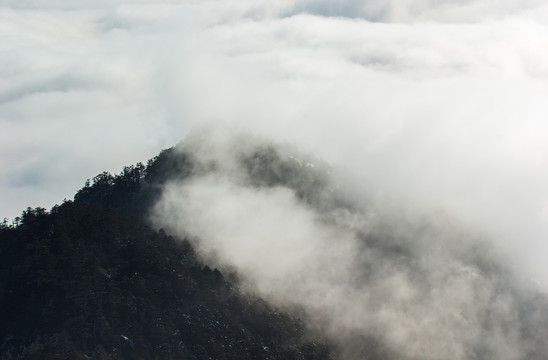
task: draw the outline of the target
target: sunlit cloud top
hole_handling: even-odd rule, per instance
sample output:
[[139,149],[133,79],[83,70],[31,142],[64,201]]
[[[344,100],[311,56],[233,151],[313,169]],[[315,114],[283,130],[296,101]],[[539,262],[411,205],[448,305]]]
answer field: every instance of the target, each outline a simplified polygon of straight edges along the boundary
[[292,143],[350,171],[370,196],[384,202],[397,202],[418,211],[443,211],[495,234],[538,272],[548,272],[537,254],[547,249],[543,244],[548,232],[548,150],[547,139],[548,89],[548,7],[543,1],[445,0],[401,1],[391,0],[353,1],[104,1],[7,1],[0,5],[0,171],[0,209],[2,216],[15,217],[27,206],[49,206],[71,196],[87,179],[104,170],[119,171],[122,166],[145,160],[182,139],[194,125],[216,120]]

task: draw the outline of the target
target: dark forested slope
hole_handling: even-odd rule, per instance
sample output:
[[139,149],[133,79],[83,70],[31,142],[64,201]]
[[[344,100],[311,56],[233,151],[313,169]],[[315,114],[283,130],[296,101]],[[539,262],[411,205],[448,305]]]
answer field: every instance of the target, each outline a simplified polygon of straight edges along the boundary
[[324,341],[307,335],[300,320],[271,307],[259,298],[240,294],[236,279],[200,263],[190,244],[183,239],[174,239],[163,232],[153,230],[147,223],[147,211],[157,198],[163,183],[176,177],[183,178],[189,174],[193,165],[185,156],[170,148],[144,165],[127,167],[117,176],[102,172],[76,194],[74,201],[66,201],[49,212],[42,208],[28,209],[9,227],[5,222],[0,230],[0,358],[5,359],[21,358],[26,359],[328,359],[330,355]]
[[[487,244],[451,222],[417,222],[377,209],[367,201],[360,202],[333,184],[328,166],[295,154],[292,149],[245,136],[232,138],[228,145],[194,136],[181,145],[163,151],[145,165],[128,166],[118,176],[105,172],[86,182],[73,199],[50,210],[29,208],[11,224],[0,223],[0,359],[296,359],[447,360],[545,360],[548,349],[548,297],[511,272]],[[273,293],[260,292],[268,301],[241,291],[238,276],[245,280],[249,272],[260,273],[261,261],[253,261],[253,268],[239,268],[229,261],[215,263],[233,270],[233,274],[206,266],[201,259],[211,260],[201,247],[208,237],[188,228],[202,216],[205,226],[233,248],[260,260],[261,250],[276,266],[291,252],[297,266],[281,276],[275,288],[286,301],[272,302]],[[260,252],[237,246],[209,216],[211,209],[219,211],[221,219],[233,221],[238,229],[262,229],[251,234]],[[240,213],[253,217],[253,212],[276,206],[290,215],[267,211],[262,213],[266,218],[226,217],[244,199],[257,206]],[[187,196],[194,184],[202,185],[212,198]],[[224,196],[231,206],[215,208],[216,200]],[[305,240],[304,250],[293,243]],[[311,328],[322,331],[323,337],[312,333]],[[296,214],[301,221],[286,221]],[[285,304],[284,312],[273,304]],[[276,223],[265,230],[261,225]],[[187,193],[172,192],[174,187]],[[164,226],[169,235],[156,227]]]

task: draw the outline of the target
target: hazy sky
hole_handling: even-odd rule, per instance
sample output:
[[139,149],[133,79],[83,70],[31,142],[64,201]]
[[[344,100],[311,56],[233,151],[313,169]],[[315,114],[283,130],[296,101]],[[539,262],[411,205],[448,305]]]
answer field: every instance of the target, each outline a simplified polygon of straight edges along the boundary
[[243,127],[281,141],[288,141],[347,169],[365,191],[379,200],[399,204],[418,212],[442,211],[493,234],[502,245],[541,279],[548,279],[548,265],[543,256],[548,250],[548,56],[548,7],[543,0],[412,0],[330,1],[325,0],[239,1],[135,1],[3,0],[0,11],[0,217],[16,217],[26,206],[50,206],[72,196],[85,180],[104,170],[119,172],[122,166],[145,160],[180,141],[194,124],[215,121]]

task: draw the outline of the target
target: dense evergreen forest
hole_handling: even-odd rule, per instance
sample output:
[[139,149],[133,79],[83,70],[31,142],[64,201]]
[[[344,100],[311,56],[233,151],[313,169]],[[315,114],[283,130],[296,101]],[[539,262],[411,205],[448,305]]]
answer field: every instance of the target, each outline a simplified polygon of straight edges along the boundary
[[[352,228],[357,242],[352,254],[338,258],[328,257],[324,267],[331,268],[331,259],[354,266],[327,284],[313,275],[323,269],[302,267],[295,277],[323,284],[344,289],[346,294],[357,294],[356,300],[341,298],[314,313],[309,310],[322,301],[289,302],[281,309],[246,290],[239,271],[228,266],[218,269],[204,263],[194,235],[158,229],[154,211],[170,184],[192,183],[213,176],[234,176],[248,188],[256,190],[289,189],[301,208],[312,209],[318,222],[333,229],[344,228],[344,221],[369,212],[332,182],[329,165],[291,155],[293,150],[261,141],[235,140],[229,157],[197,139],[167,150],[145,163],[126,167],[117,175],[104,172],[87,181],[73,198],[49,210],[29,207],[17,219],[0,223],[0,359],[350,359],[389,360],[416,359],[543,360],[548,350],[548,297],[522,283],[481,242],[467,241],[468,236],[448,227],[404,222],[395,217],[386,217]],[[377,329],[381,325],[397,332],[407,320],[412,337],[393,340]],[[373,323],[369,314],[395,313],[390,319]],[[455,344],[461,353],[448,351],[442,344]],[[414,296],[400,301],[402,287]],[[338,242],[332,231],[327,240]],[[188,201],[178,205],[190,208]],[[344,320],[348,312],[355,317]],[[159,216],[171,216],[169,210]],[[315,294],[323,300],[325,293]]]
[[[0,358],[5,359],[328,359],[332,357],[325,339],[311,336],[295,312],[288,314],[269,305],[260,298],[240,293],[236,275],[224,274],[201,263],[189,242],[166,235],[163,230],[156,231],[148,223],[148,211],[160,193],[162,184],[176,177],[183,178],[193,172],[193,164],[188,157],[172,148],[164,151],[145,165],[128,166],[118,176],[105,172],[88,181],[71,202],[67,200],[48,211],[41,208],[28,208],[11,224],[5,221],[0,229]],[[248,160],[250,172],[274,152],[267,151]]]

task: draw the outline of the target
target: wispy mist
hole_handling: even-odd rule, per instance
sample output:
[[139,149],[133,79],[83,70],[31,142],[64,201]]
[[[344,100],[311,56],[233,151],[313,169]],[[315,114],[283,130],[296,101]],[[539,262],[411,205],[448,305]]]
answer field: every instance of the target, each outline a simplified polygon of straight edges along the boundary
[[[0,216],[17,216],[26,206],[50,206],[73,194],[89,178],[104,170],[119,171],[123,165],[145,160],[182,139],[192,127],[211,121],[246,128],[281,142],[289,141],[329,162],[337,183],[347,183],[351,195],[379,208],[399,209],[401,218],[444,219],[486,237],[520,278],[539,282],[540,289],[548,286],[547,238],[548,234],[548,129],[546,125],[548,62],[548,8],[542,0],[402,1],[389,0],[349,1],[296,0],[276,2],[256,1],[127,1],[7,0],[0,7]],[[328,271],[316,263],[316,257],[356,270],[356,262],[379,259],[378,253],[362,249],[364,234],[375,234],[382,229],[375,211],[317,211],[319,204],[302,203],[303,195],[279,186],[271,189],[250,187],[235,166],[165,190],[197,211],[177,220],[201,236],[206,254],[216,246],[230,248],[201,225],[208,222],[237,238],[241,250],[251,236],[271,238],[276,230],[301,245],[316,249],[287,258],[287,268],[310,263],[316,274]],[[515,298],[498,292],[500,277],[489,277],[465,256],[466,250],[452,249],[445,264],[438,264],[441,254],[427,258],[427,251],[409,257],[416,260],[400,269],[398,259],[386,262],[383,278],[370,280],[371,291],[348,291],[345,268],[317,283],[331,289],[335,279],[345,279],[336,297],[351,301],[363,295],[367,310],[353,318],[371,324],[394,351],[434,323],[437,337],[444,333],[440,323],[452,323],[445,329],[466,329],[454,335],[456,357],[479,337],[492,356],[499,337],[523,345],[503,323],[494,324],[490,335],[472,336],[485,315],[481,305],[505,315],[496,318],[511,321]],[[461,287],[462,301],[448,302],[461,315],[473,297],[475,305],[465,320],[436,313],[436,295],[424,289],[421,302],[414,301],[423,283],[439,283],[426,289],[443,289],[439,296],[450,297],[451,281]],[[295,290],[303,302],[316,304],[325,313],[338,313],[317,299],[321,291]],[[234,228],[230,223],[237,215],[264,224],[264,228]],[[384,292],[394,299],[386,313],[368,294]],[[388,327],[388,318],[399,312],[407,314],[400,330]],[[302,238],[266,219],[272,217],[302,232]],[[391,294],[382,284],[399,283],[409,292]],[[404,226],[393,239],[419,241]],[[276,249],[252,249],[274,254],[287,248],[280,234]],[[276,284],[275,260],[272,267],[263,270]],[[416,341],[416,354],[423,354],[424,342]],[[233,265],[252,267],[237,256]],[[274,285],[257,281],[264,292]],[[212,214],[206,215],[203,204],[210,202]],[[459,236],[439,247],[461,242]],[[486,296],[466,295],[479,293],[474,288],[484,289]],[[424,281],[411,276],[425,271]],[[433,231],[427,238],[446,238]],[[335,253],[346,261],[331,260]],[[338,225],[344,219],[357,224]],[[334,245],[330,238],[344,239]],[[179,207],[175,201],[164,206]],[[223,215],[223,208],[235,209]]]
[[[205,260],[217,266],[235,269],[249,287],[276,305],[304,307],[312,327],[326,331],[338,345],[343,359],[359,359],[369,356],[373,359],[523,359],[541,358],[547,330],[524,315],[538,299],[528,284],[518,285],[519,278],[505,265],[487,241],[447,219],[427,221],[402,217],[374,204],[349,199],[328,180],[327,170],[284,149],[248,136],[221,135],[217,132],[214,136],[202,136],[197,143],[191,138],[180,149],[194,160],[195,175],[189,179],[168,184],[154,212],[154,223],[177,235],[191,239]],[[316,192],[308,191],[315,178],[321,179],[312,186]]]
[[118,171],[122,166],[146,159],[183,138],[192,126],[213,120],[263,133],[279,141],[290,141],[338,166],[345,167],[369,193],[383,203],[394,202],[422,212],[446,212],[491,233],[528,275],[546,283],[548,271],[543,255],[546,251],[548,182],[546,136],[548,54],[546,48],[548,9],[542,1],[399,1],[383,0],[338,2],[314,0],[272,2],[250,1],[157,2],[137,1],[4,1],[0,7],[0,77],[0,125],[0,190],[2,216],[15,216],[27,206],[49,206],[74,193],[87,179],[104,170]]

